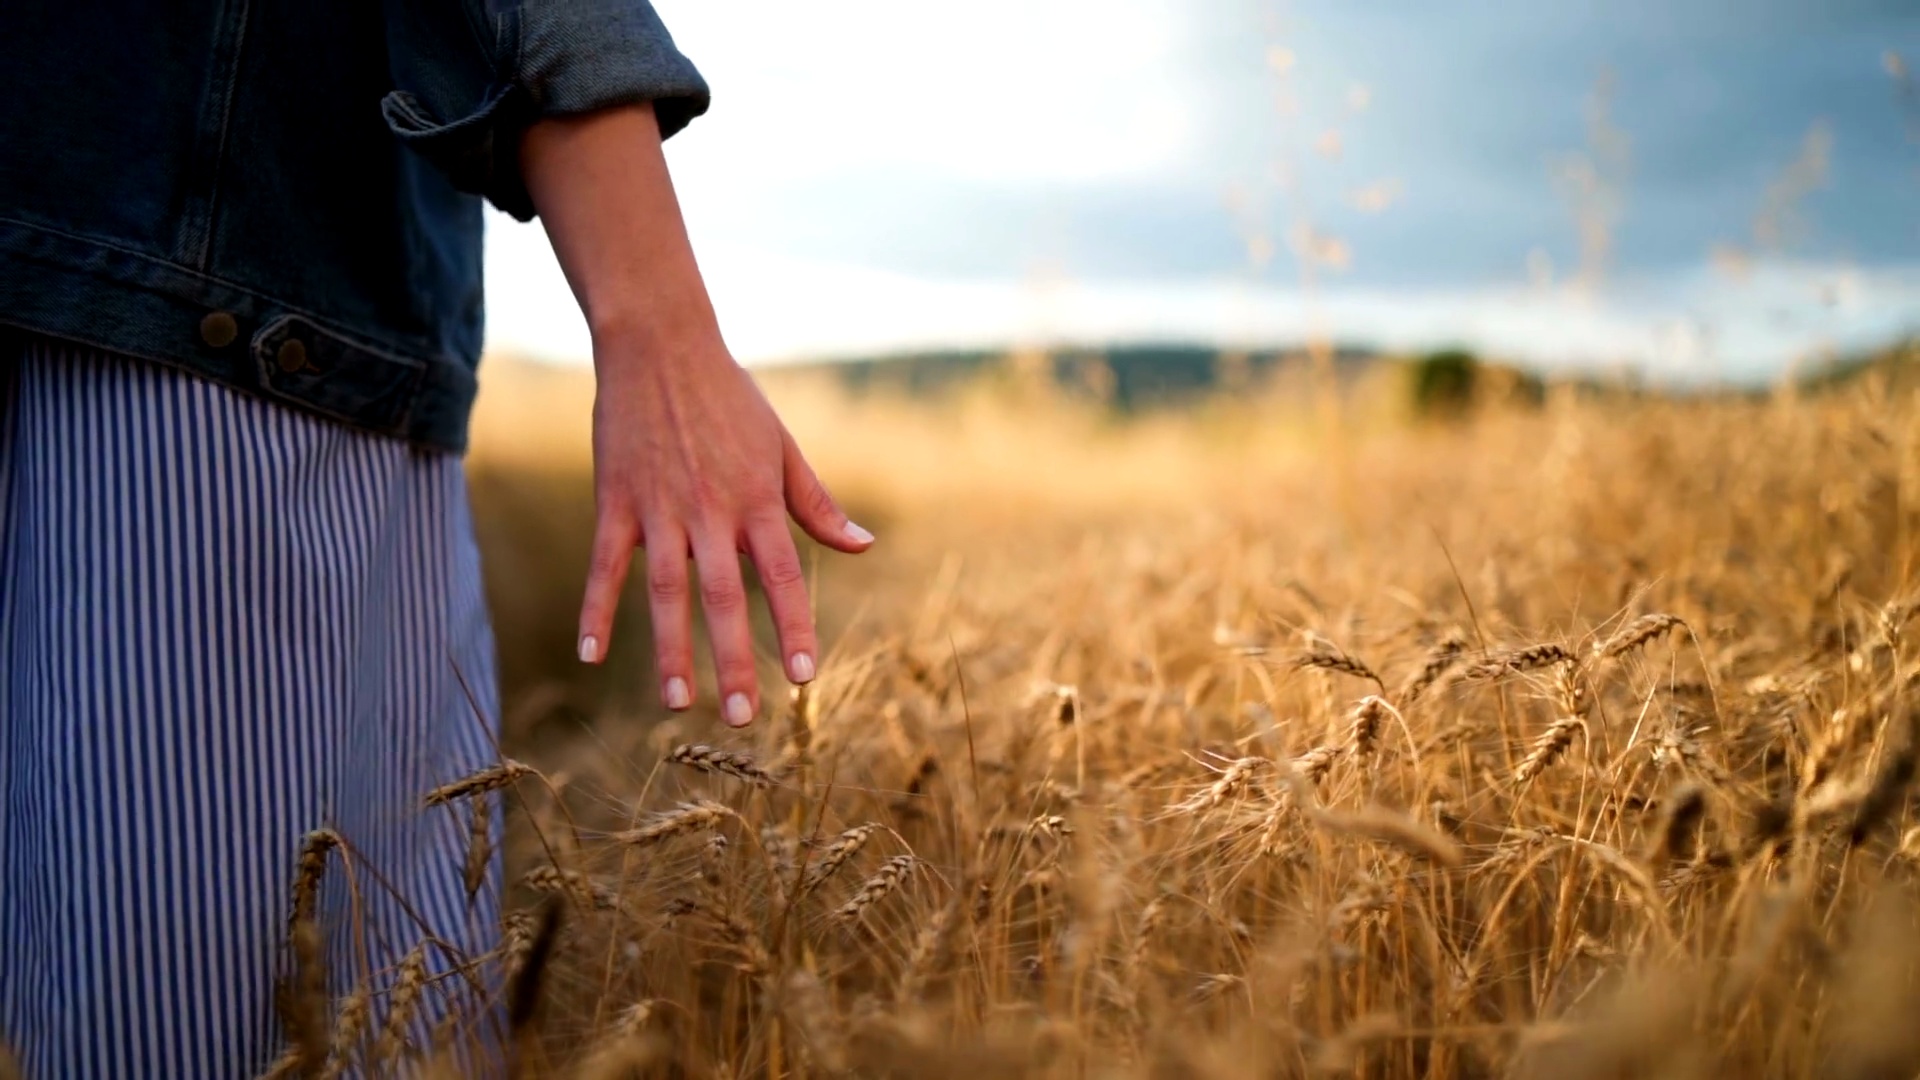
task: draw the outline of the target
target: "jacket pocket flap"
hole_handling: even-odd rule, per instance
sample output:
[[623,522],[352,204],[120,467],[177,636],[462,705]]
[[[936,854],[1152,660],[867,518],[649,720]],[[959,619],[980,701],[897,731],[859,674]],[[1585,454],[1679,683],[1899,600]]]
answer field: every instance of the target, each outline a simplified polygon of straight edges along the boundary
[[441,121],[425,103],[408,91],[390,91],[381,102],[382,115],[390,131],[405,145],[419,153],[461,190],[490,197],[505,211],[521,220],[529,220],[535,211],[520,179],[516,160],[518,135],[530,118],[526,95],[511,85],[495,85],[468,113],[451,121]]
[[427,367],[423,362],[394,354],[347,337],[296,315],[284,315],[267,323],[253,338],[251,349],[262,387],[272,394],[286,398],[322,413],[378,430],[401,432],[419,391]]

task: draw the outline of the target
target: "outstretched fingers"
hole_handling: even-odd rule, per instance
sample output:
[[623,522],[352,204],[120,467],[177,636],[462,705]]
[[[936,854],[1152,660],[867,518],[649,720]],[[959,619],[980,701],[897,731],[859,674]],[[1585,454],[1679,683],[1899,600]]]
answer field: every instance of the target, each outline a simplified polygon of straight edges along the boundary
[[850,520],[814,472],[790,434],[783,431],[784,496],[788,513],[814,539],[825,546],[847,553],[858,553],[866,550],[874,541],[873,534]]
[[640,539],[640,526],[630,515],[604,512],[598,516],[578,626],[577,653],[582,663],[597,664],[606,657],[614,620],[634,549]]
[[685,533],[676,525],[663,522],[650,529],[646,548],[647,588],[662,703],[676,712],[690,707],[694,699],[691,599],[688,541]]
[[817,646],[814,622],[803,568],[791,534],[783,517],[771,517],[752,526],[746,536],[748,553],[752,559],[763,587],[778,639],[786,675],[791,682],[798,684],[810,683],[817,674]]
[[720,694],[722,719],[733,728],[748,726],[757,712],[759,695],[753,653],[747,595],[734,538],[716,529],[692,539],[692,551],[698,574],[700,599],[704,611]]

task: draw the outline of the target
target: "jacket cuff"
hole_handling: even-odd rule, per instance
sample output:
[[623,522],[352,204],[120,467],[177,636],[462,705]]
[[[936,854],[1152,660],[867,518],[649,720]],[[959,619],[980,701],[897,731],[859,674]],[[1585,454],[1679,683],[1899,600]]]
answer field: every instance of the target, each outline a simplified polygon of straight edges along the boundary
[[517,82],[528,89],[541,115],[580,113],[644,100],[653,102],[663,138],[671,136],[709,108],[709,87],[691,62],[677,50],[666,28],[647,0],[572,0],[568,2],[533,3],[519,10]]
[[382,117],[396,137],[446,174],[458,189],[481,194],[516,219],[530,221],[536,213],[518,166],[518,149],[523,132],[541,117],[589,112],[608,107],[652,101],[663,139],[675,134],[708,108],[711,96],[704,78],[680,51],[647,0],[539,0],[494,16],[496,54],[491,79],[478,94],[444,93],[462,83],[479,91],[477,81],[444,71],[426,71],[416,94],[403,86],[382,99]]

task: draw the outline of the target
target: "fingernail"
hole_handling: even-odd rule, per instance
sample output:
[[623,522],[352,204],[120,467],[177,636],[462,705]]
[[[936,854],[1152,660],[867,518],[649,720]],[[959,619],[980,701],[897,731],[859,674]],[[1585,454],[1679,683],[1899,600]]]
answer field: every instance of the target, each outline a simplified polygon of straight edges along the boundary
[[811,681],[815,678],[816,670],[813,659],[807,652],[797,652],[789,659],[789,674],[792,681],[796,683],[806,683]]
[[846,525],[844,531],[846,536],[856,543],[865,544],[874,541],[874,535],[856,523],[849,521]]
[[592,635],[585,635],[579,640],[578,655],[581,662],[590,664],[598,662],[599,657],[599,644],[596,637]]
[[691,703],[691,699],[688,685],[683,678],[676,676],[667,680],[664,689],[664,696],[667,707],[674,710],[686,709]]
[[726,698],[724,706],[724,719],[729,726],[737,728],[746,726],[752,721],[752,708],[748,698],[744,693],[733,693]]

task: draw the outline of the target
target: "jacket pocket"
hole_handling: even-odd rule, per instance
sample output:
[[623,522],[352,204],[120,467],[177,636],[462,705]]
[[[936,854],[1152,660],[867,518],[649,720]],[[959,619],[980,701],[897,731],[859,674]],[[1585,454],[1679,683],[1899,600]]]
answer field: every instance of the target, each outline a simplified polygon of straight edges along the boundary
[[272,319],[253,337],[251,349],[262,387],[269,393],[349,423],[388,433],[402,433],[427,369],[424,362],[397,355],[346,337],[293,314]]
[[493,86],[469,112],[455,120],[442,122],[421,99],[405,91],[392,91],[381,100],[382,115],[389,129],[403,145],[419,154],[459,190],[487,197],[504,211],[521,220],[529,220],[535,212],[514,158],[520,137],[531,118],[531,110],[523,92],[510,85]]

